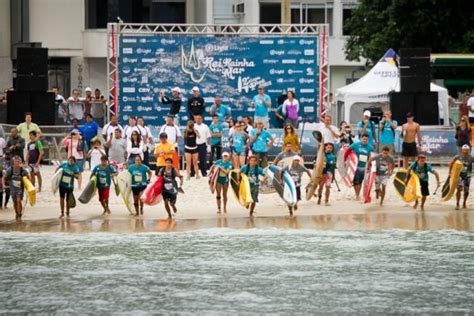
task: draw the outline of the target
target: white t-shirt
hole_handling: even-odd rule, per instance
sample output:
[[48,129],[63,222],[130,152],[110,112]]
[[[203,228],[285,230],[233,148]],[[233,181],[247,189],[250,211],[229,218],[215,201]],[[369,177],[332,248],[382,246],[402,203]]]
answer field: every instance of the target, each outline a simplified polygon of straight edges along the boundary
[[110,138],[112,134],[112,138],[113,137],[116,129],[120,129],[122,133],[123,136],[124,134],[124,132],[122,127],[118,124],[114,126],[109,123],[107,123],[102,129],[102,135],[103,137],[107,142]]
[[177,144],[177,138],[182,136],[180,129],[175,125],[171,126],[167,125],[163,125],[160,130],[160,134],[162,133],[166,133],[168,137],[168,141],[174,145],[176,146]]
[[84,118],[84,112],[85,108],[84,101],[85,103],[85,98],[79,98],[76,101],[73,97],[69,97],[67,101],[69,103],[68,106],[70,119],[76,119],[80,120]]
[[6,146],[6,142],[4,138],[2,137],[0,137],[0,157],[3,157],[4,155],[4,150]]
[[316,130],[320,131],[324,140],[324,143],[330,143],[335,144],[336,140],[336,138],[331,131],[332,129],[335,133],[339,134],[339,131],[337,127],[333,125],[331,125],[328,127],[323,123],[318,123],[316,129]]
[[141,128],[137,127],[139,126],[134,126],[132,127],[127,125],[124,129],[123,132],[123,137],[128,140],[130,140],[131,135],[133,131],[137,131],[141,139],[143,139],[143,134]]
[[94,148],[89,151],[90,155],[90,169],[93,170],[96,166],[100,164],[100,160],[101,156],[105,154],[101,149],[96,149]]
[[207,139],[211,137],[209,127],[204,123],[200,123],[202,124],[196,124],[194,125],[199,134],[199,136],[196,141],[197,145],[205,144],[207,141]]
[[468,100],[467,104],[469,108],[470,112],[469,110],[469,117],[474,117],[474,112],[471,112],[471,110],[474,110],[474,96],[471,96]]

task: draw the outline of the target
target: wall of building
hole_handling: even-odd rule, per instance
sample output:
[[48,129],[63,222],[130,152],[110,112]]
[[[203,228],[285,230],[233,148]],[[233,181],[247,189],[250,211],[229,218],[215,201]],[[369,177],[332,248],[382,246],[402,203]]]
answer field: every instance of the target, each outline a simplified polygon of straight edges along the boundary
[[[335,95],[338,88],[340,88],[347,85],[346,80],[352,78],[352,73],[355,67],[351,66],[330,66],[330,91]],[[358,71],[354,73],[354,79],[358,79],[365,75],[370,69],[366,69],[365,71]]]
[[0,95],[5,88],[12,86],[12,70],[11,55],[10,30],[10,0],[0,0]]

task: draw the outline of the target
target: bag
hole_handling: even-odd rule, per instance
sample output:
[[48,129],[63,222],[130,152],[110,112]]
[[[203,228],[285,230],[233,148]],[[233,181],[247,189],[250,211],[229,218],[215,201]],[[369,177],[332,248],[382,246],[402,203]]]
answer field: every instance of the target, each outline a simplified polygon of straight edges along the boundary
[[67,204],[68,208],[75,208],[76,206],[76,200],[73,193],[71,192],[72,193],[68,195],[67,200]]

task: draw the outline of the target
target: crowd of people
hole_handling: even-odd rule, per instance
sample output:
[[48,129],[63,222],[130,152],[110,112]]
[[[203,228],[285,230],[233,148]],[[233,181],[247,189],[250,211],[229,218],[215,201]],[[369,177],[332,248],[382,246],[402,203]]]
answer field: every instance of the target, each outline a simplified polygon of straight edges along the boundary
[[[299,105],[293,91],[288,91],[286,99],[281,101],[281,116],[284,120],[282,143],[282,151],[273,161],[269,161],[269,153],[275,144],[275,139],[269,131],[269,112],[272,106],[271,98],[265,93],[265,87],[261,86],[252,101],[255,111],[254,117],[245,116],[238,120],[233,119],[230,107],[222,104],[221,98],[217,97],[209,111],[213,121],[209,126],[202,120],[205,113],[204,101],[197,86],[193,88],[193,95],[188,99],[187,110],[190,119],[182,131],[178,124],[182,106],[181,90],[176,87],[172,89],[172,96],[168,97],[164,92],[160,92],[160,102],[171,104],[170,111],[159,131],[157,144],[149,128],[141,117],[130,116],[127,126],[121,126],[115,115],[101,128],[91,113],[86,113],[83,121],[77,117],[71,117],[71,127],[61,143],[67,154],[68,160],[59,166],[64,174],[60,184],[61,216],[70,215],[67,201],[74,188],[74,179],[78,181],[78,189],[82,189],[82,174],[86,165],[99,180],[99,199],[104,209],[104,214],[109,214],[108,198],[111,181],[118,172],[128,170],[131,175],[136,216],[144,213],[140,197],[152,177],[151,168],[155,160],[155,174],[163,176],[165,183],[163,197],[169,218],[177,211],[176,204],[177,194],[184,179],[180,172],[183,167],[187,182],[194,178],[207,177],[209,173],[219,172],[216,191],[217,213],[226,212],[230,170],[238,169],[249,177],[253,202],[249,207],[249,214],[253,216],[261,185],[266,182],[265,168],[289,157],[293,162],[284,166],[295,182],[300,200],[302,175],[312,175],[303,163],[301,138],[297,131]],[[317,126],[322,138],[319,145],[324,147],[325,164],[322,174],[318,179],[317,204],[324,202],[329,205],[332,185],[335,179],[336,159],[338,151],[344,146],[357,155],[358,163],[352,185],[358,201],[368,166],[376,162],[375,190],[379,205],[383,205],[387,185],[397,163],[395,148],[395,129],[401,129],[403,162],[399,166],[419,175],[422,192],[421,203],[413,206],[423,209],[428,195],[429,173],[433,173],[439,186],[439,174],[419,151],[423,144],[419,125],[411,112],[406,115],[407,122],[400,127],[390,111],[385,111],[382,119],[375,123],[369,110],[365,111],[354,132],[349,124],[341,122],[339,127],[333,126],[331,116],[326,115]],[[0,138],[3,174],[3,188],[9,188],[3,207],[7,204],[9,197],[15,202],[16,216],[21,217],[21,201],[24,187],[18,179],[27,174],[40,193],[42,186],[40,164],[44,154],[40,128],[32,122],[31,113],[26,113],[24,122],[11,130],[8,142]],[[469,116],[462,116],[456,131],[456,141],[460,154],[454,158],[464,164],[457,192],[457,209],[462,195],[464,208],[468,197],[472,164],[471,150],[473,130],[470,124],[474,115],[474,96],[467,100],[469,107]],[[228,146],[223,146],[224,132],[227,128]],[[79,100],[78,91],[73,91],[72,102]],[[97,89],[94,98],[104,99]],[[289,207],[290,215],[297,209],[296,205]],[[179,156],[184,156],[184,167],[179,163]],[[92,97],[92,90],[88,89],[88,97]],[[180,153],[180,142],[185,143]]]

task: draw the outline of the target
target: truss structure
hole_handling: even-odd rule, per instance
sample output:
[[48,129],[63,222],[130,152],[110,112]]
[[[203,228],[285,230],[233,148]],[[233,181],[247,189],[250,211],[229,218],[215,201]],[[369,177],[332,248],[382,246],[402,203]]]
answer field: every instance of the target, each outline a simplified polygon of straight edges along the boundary
[[221,36],[284,36],[313,36],[317,38],[319,52],[318,56],[319,74],[319,101],[314,105],[319,107],[319,116],[322,117],[330,110],[328,107],[331,102],[324,102],[329,99],[329,81],[328,44],[328,24],[231,24],[149,24],[127,23],[108,23],[108,56],[107,69],[108,77],[107,86],[109,95],[110,109],[109,114],[118,114],[119,104],[119,99],[118,94],[119,84],[118,61],[120,37],[123,35],[131,36],[136,35],[154,35],[158,34],[167,35],[199,35],[204,36],[208,35]]

